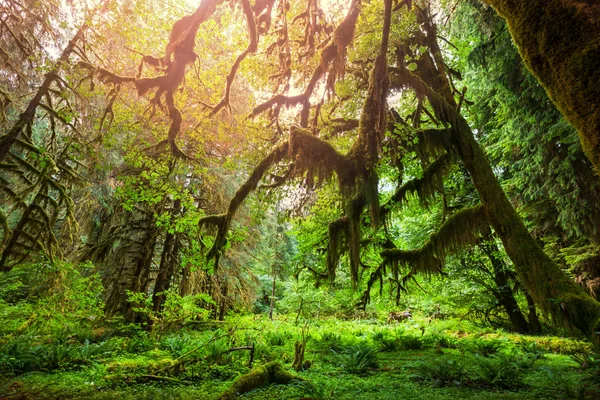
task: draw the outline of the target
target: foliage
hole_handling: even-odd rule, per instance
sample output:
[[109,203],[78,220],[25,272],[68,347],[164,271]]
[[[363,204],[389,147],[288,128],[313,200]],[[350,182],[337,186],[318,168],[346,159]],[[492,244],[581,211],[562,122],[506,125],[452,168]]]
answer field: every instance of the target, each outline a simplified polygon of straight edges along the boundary
[[501,353],[503,352],[486,357],[475,355],[473,361],[476,373],[481,382],[499,388],[515,388],[523,384],[524,377],[529,369],[531,369],[536,359],[535,356],[517,354],[515,353]]
[[128,301],[133,304],[133,310],[141,315],[145,316],[148,320],[152,322],[152,328],[157,330],[159,334],[166,330],[181,326],[193,320],[204,320],[208,315],[209,311],[200,305],[203,302],[214,303],[210,296],[202,293],[190,296],[181,297],[176,288],[172,288],[162,294],[165,298],[163,310],[156,312],[153,308],[152,297],[142,293],[128,293]]
[[410,378],[421,381],[431,381],[434,386],[460,386],[467,377],[467,372],[464,365],[459,360],[442,358],[442,359],[424,362],[419,362],[412,365],[413,373]]
[[336,354],[337,360],[342,369],[350,373],[357,374],[362,374],[379,367],[379,363],[377,357],[377,350],[365,342],[359,342],[355,344],[349,344],[341,346],[339,350],[333,352]]
[[[196,2],[145,0],[96,2],[4,0],[1,7],[0,59],[0,220],[0,397],[107,398],[229,398],[244,392],[243,398],[438,399],[469,398],[595,398],[598,362],[590,343],[562,336],[578,336],[578,326],[598,345],[598,304],[578,287],[599,298],[600,186],[575,134],[521,61],[504,22],[481,1],[204,0]],[[386,317],[404,312],[411,317],[392,322]],[[547,313],[538,318],[535,303]],[[545,334],[529,337],[508,332]]]

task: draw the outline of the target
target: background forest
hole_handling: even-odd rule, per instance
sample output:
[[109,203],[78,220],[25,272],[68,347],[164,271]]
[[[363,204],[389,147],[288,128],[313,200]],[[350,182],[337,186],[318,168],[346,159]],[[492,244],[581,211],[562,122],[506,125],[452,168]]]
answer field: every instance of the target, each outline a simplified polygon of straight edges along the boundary
[[[600,169],[589,114],[598,115],[595,102],[586,113],[566,101],[540,65],[546,54],[533,56],[507,1],[453,0],[84,0],[0,0],[0,399],[59,398],[110,398],[399,399],[591,399],[600,397],[600,239]],[[561,30],[573,36],[571,17],[600,15],[595,1],[549,1],[570,4]],[[598,80],[582,78],[573,91],[600,92]],[[574,74],[584,75],[587,60],[582,57]]]

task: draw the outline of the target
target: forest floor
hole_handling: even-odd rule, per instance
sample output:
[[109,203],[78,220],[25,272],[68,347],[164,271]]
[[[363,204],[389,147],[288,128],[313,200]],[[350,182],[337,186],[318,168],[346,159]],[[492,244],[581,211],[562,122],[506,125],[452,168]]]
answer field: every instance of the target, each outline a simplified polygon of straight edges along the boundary
[[[277,316],[273,322],[263,316],[233,316],[225,323],[200,323],[180,329],[149,334],[133,325],[84,323],[47,334],[23,325],[12,333],[0,328],[0,399],[217,399],[241,376],[251,371],[248,365],[251,351],[243,347],[254,345],[254,367],[273,361],[279,362],[285,370],[303,378],[286,385],[279,384],[265,385],[238,397],[244,399],[573,399],[600,399],[600,365],[589,344],[578,340],[553,336],[525,336],[477,326],[467,321],[415,319],[389,324],[382,320],[361,320],[345,321],[332,318],[296,324],[293,316]],[[291,367],[295,354],[295,343],[305,340],[305,370],[296,372]]]

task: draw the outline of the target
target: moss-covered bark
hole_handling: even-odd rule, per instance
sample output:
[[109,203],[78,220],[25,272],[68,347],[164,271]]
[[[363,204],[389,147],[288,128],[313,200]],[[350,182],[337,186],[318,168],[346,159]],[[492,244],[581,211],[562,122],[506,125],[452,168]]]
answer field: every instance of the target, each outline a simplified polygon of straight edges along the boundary
[[600,347],[600,336],[596,333],[600,331],[600,304],[588,295],[567,276],[554,261],[550,259],[532,237],[503,191],[484,152],[474,138],[470,128],[463,118],[459,117],[454,135],[460,156],[469,172],[483,203],[488,220],[502,241],[506,251],[513,263],[522,282],[538,305],[569,327],[577,328],[586,334],[596,347]]
[[279,384],[287,384],[295,380],[305,380],[302,378],[294,375],[284,370],[280,364],[276,362],[272,362],[256,368],[249,373],[238,378],[228,390],[221,395],[221,399],[223,400],[236,398],[239,394],[245,393],[262,386],[274,383]]
[[[469,173],[483,205],[484,211],[489,222],[502,242],[507,253],[513,263],[522,283],[536,303],[555,318],[570,328],[576,328],[582,331],[593,343],[596,348],[600,348],[600,304],[576,285],[542,249],[528,231],[504,192],[483,150],[475,139],[472,131],[466,120],[461,115],[444,68],[440,49],[437,43],[437,29],[424,10],[418,10],[417,17],[426,34],[426,38],[420,38],[419,43],[428,47],[430,55],[426,52],[421,58],[435,58],[435,63],[430,61],[419,63],[414,73],[405,69],[399,70],[398,82],[392,81],[392,86],[400,84],[412,87],[415,91],[428,99],[437,119],[445,125],[451,127],[451,140],[456,151]],[[525,9],[524,0],[501,1],[507,9],[519,12],[525,15],[530,14],[530,9]],[[528,2],[531,7],[538,6],[538,12],[544,13],[544,5],[548,3],[557,8],[557,3],[575,3],[569,0],[551,0],[547,2],[533,0]],[[533,21],[531,24],[545,30],[548,35],[552,32],[557,35],[556,31]],[[548,42],[544,42],[548,51],[552,51]],[[556,65],[558,69],[564,70],[565,66]],[[534,36],[537,31],[533,30],[528,33]],[[525,16],[522,24],[528,23]],[[569,25],[563,28],[575,29]],[[514,18],[522,18],[514,14]]]
[[596,173],[600,174],[600,2],[593,0],[484,0],[497,10],[500,15],[506,19],[512,36],[526,65],[543,85],[550,97],[567,120],[577,129],[585,152],[594,166]]

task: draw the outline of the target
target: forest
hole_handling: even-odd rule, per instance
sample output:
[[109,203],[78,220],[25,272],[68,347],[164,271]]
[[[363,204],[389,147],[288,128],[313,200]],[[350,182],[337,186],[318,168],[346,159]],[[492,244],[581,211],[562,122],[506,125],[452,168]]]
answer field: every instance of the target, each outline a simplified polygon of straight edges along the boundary
[[600,399],[600,0],[0,0],[0,400],[51,399],[574,399]]

